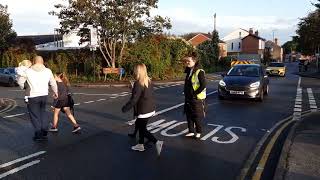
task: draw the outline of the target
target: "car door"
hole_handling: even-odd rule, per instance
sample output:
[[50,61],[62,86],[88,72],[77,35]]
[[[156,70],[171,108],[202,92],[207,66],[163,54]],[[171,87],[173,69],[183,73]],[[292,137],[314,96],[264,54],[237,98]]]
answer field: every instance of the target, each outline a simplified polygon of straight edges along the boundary
[[4,68],[0,68],[0,82],[3,83],[4,81],[4,76],[5,76],[4,72]]

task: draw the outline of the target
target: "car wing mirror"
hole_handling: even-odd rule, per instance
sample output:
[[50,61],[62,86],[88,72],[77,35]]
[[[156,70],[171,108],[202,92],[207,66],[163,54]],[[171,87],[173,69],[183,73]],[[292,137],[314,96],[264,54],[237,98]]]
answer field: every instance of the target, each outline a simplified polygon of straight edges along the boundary
[[223,77],[227,76],[226,75],[226,73],[221,73],[220,75]]

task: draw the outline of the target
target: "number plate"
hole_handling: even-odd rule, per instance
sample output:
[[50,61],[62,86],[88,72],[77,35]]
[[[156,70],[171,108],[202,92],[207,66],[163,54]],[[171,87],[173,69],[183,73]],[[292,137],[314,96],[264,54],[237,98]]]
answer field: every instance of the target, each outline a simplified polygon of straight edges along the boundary
[[230,94],[243,95],[244,95],[244,91],[230,91]]

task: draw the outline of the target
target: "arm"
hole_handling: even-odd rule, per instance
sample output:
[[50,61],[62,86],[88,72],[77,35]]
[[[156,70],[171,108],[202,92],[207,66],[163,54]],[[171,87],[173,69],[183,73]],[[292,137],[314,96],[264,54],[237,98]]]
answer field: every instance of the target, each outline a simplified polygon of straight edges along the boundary
[[206,80],[204,71],[200,71],[198,75],[199,83],[200,83],[200,87],[195,91],[194,92],[195,95],[197,95],[201,93],[206,87]]
[[128,111],[136,105],[142,93],[142,89],[143,87],[138,83],[134,83],[134,87],[133,87],[131,99],[122,107],[122,112],[126,112]]
[[19,76],[18,75],[17,82],[18,84],[21,89],[22,89],[26,88],[24,86],[27,79],[25,78],[27,77]]
[[50,86],[56,97],[58,96],[58,91],[57,84],[51,71],[50,69],[50,75],[51,73],[50,77],[51,75],[49,82]]

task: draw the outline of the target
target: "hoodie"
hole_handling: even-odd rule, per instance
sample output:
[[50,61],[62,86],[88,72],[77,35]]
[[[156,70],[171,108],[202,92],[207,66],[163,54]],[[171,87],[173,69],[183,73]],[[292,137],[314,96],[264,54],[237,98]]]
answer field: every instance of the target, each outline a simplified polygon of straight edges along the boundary
[[49,94],[49,84],[53,92],[57,94],[57,85],[52,73],[52,71],[41,64],[36,64],[27,69],[25,73],[25,77],[19,77],[18,80],[19,87],[23,89],[24,87],[26,80],[30,87],[30,93],[29,97],[31,98],[35,97],[46,96]]

